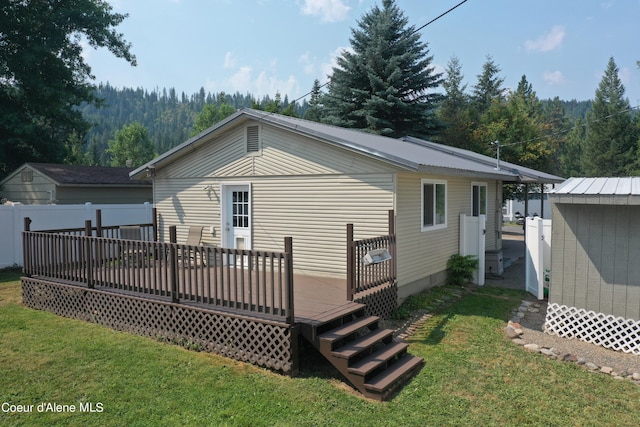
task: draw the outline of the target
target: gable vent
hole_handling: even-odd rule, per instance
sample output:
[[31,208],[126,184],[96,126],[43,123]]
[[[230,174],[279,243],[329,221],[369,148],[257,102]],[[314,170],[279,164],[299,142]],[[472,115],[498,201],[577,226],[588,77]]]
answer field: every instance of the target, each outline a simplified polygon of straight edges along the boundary
[[247,152],[259,152],[260,149],[259,144],[259,126],[247,126],[246,130]]

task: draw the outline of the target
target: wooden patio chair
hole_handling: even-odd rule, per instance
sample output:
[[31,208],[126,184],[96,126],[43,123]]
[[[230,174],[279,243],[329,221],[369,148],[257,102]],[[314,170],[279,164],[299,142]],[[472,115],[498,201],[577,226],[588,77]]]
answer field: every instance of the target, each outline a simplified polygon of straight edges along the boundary
[[[189,226],[187,238],[184,244],[190,246],[200,246],[202,241],[202,235],[204,227],[200,226]],[[180,253],[178,258],[182,260],[184,266],[190,265],[191,261],[196,261],[196,257],[200,257],[198,252],[192,253],[190,250],[188,256],[182,257]],[[205,264],[205,260],[201,259],[202,263]]]

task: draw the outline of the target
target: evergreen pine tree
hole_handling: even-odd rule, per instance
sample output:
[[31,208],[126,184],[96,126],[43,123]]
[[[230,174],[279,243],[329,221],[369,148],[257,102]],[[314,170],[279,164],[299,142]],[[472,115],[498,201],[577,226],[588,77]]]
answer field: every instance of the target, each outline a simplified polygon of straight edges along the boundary
[[320,122],[322,118],[323,111],[322,110],[322,96],[320,83],[318,79],[315,79],[312,88],[308,105],[309,105],[308,109],[304,112],[304,119],[311,120],[311,121]]
[[572,129],[566,137],[566,141],[563,145],[559,153],[560,171],[560,175],[566,177],[575,177],[584,175],[582,168],[582,148],[585,140],[586,130],[585,122],[582,118],[578,118],[575,123]]
[[466,84],[462,83],[464,77],[461,71],[461,65],[458,57],[452,57],[448,63],[446,71],[446,76],[442,84],[445,91],[445,95],[437,111],[436,116],[444,127],[435,140],[443,144],[469,149],[473,149],[472,145],[471,130],[471,122],[469,112],[469,97],[466,93]]
[[393,0],[382,0],[382,8],[375,6],[359,20],[357,29],[352,29],[351,50],[344,50],[333,70],[324,104],[326,113],[325,122],[394,137],[408,135],[427,137],[434,134],[439,127],[434,114],[434,106],[441,96],[433,91],[441,82],[441,74],[435,72],[427,44],[420,41],[420,36],[412,26],[408,26],[408,20]]
[[505,79],[498,76],[501,70],[494,62],[492,57],[488,54],[486,62],[483,65],[482,73],[477,76],[478,80],[476,84],[473,88],[472,97],[472,101],[476,114],[479,116],[485,113],[489,108],[494,100],[500,101],[504,99],[502,85]]
[[620,176],[625,175],[634,168],[637,137],[636,129],[632,123],[629,101],[624,97],[625,89],[618,75],[619,70],[612,56],[611,57],[604,75],[596,91],[591,110],[587,114],[587,131],[582,159],[583,170],[586,176]]

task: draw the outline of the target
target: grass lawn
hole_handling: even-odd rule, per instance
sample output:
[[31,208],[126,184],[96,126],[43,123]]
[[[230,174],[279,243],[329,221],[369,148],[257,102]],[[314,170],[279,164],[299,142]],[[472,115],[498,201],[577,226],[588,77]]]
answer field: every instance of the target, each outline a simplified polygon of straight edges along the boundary
[[[640,419],[640,386],[593,373],[572,364],[550,360],[540,355],[526,352],[505,338],[502,330],[511,310],[521,302],[521,292],[488,288],[465,297],[429,320],[411,337],[410,353],[426,358],[426,366],[389,402],[379,403],[363,399],[343,384],[339,376],[326,367],[305,369],[298,378],[292,378],[210,354],[190,351],[179,347],[22,307],[18,274],[3,272],[0,276],[0,405],[0,425],[155,426],[191,425],[286,426],[438,426],[443,425],[498,426],[517,425],[636,426]],[[37,412],[38,403],[75,405],[76,412]],[[9,404],[34,405],[32,413],[3,412]],[[80,402],[93,404],[93,409],[101,412],[80,412]]]

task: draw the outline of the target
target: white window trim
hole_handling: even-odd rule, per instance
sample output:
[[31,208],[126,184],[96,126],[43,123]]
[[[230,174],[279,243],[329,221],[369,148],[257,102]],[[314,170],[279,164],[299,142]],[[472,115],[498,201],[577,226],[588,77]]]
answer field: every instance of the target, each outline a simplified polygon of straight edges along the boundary
[[[422,178],[421,181],[421,185],[420,189],[421,195],[420,223],[421,227],[421,231],[429,231],[434,230],[443,229],[447,228],[448,222],[448,199],[447,180],[427,179]],[[445,193],[444,219],[444,223],[440,224],[436,224],[431,226],[426,226],[423,224],[424,218],[424,211],[425,207],[424,200],[424,184],[434,184],[434,190],[435,190],[437,184],[443,184]],[[435,218],[435,212],[436,204],[434,199],[434,216]],[[434,198],[436,197],[436,192],[434,191]]]
[[226,231],[227,223],[232,221],[229,217],[226,200],[230,187],[248,187],[249,195],[249,201],[250,223],[249,225],[251,230],[249,240],[249,248],[252,248],[253,232],[253,193],[252,182],[248,181],[229,181],[220,183],[220,199],[218,208],[220,211],[220,228],[221,232],[220,243],[223,248],[229,248],[231,243],[227,241],[227,235]]
[[[470,196],[471,202],[470,201],[471,210],[470,214],[473,215],[473,207],[474,209],[473,202],[473,187],[476,186],[481,187],[481,186],[485,187],[485,204],[484,208],[485,212],[484,215],[487,215],[488,211],[488,201],[489,197],[488,188],[488,183],[486,182],[472,182],[471,185],[471,192]],[[479,211],[479,215],[482,214]]]

